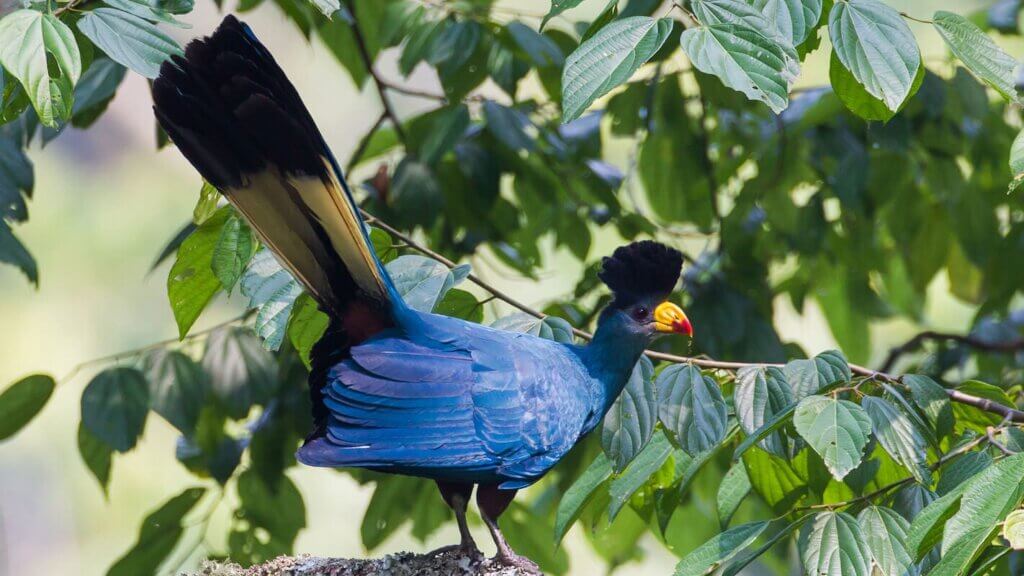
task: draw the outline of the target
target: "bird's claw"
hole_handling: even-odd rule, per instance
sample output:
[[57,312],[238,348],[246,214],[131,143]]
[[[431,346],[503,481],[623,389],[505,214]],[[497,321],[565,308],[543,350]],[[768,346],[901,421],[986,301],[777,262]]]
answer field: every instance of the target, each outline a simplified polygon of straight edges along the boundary
[[510,551],[502,553],[501,552],[493,559],[497,562],[503,565],[516,568],[530,574],[534,574],[539,576],[543,576],[538,564],[527,558]]

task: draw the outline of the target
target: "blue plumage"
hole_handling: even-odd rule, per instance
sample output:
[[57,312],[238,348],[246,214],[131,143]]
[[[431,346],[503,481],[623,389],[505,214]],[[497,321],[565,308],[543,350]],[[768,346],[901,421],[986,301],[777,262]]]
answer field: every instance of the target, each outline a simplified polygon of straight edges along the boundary
[[[580,348],[527,335],[505,332],[443,316],[417,313],[411,329],[386,331],[350,349],[350,357],[328,371],[324,400],[330,412],[326,435],[306,444],[297,455],[303,463],[319,466],[355,466],[440,479],[457,479],[499,484],[502,489],[521,488],[537,480],[595,426],[605,405],[608,387],[586,369]],[[416,329],[429,324],[430,330]]]

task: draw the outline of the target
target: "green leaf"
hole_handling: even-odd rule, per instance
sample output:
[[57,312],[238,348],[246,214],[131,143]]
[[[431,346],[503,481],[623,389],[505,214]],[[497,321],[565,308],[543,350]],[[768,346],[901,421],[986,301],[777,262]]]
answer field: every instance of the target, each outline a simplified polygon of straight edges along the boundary
[[[384,475],[377,480],[375,490],[363,516],[360,531],[363,546],[370,551],[377,547],[409,518],[409,513],[415,506],[416,500],[422,493],[422,488],[426,481],[422,479],[410,477]],[[430,497],[437,497],[431,493]]]
[[659,418],[667,430],[673,434],[677,442],[689,455],[694,456],[714,447],[725,437],[727,420],[727,408],[717,382],[709,376],[703,375],[696,366],[677,364],[668,367],[661,372],[657,379]]
[[749,99],[764,102],[778,114],[788,106],[788,93],[791,74],[788,70],[787,55],[783,48],[757,31],[744,25],[730,24],[713,24],[687,29],[682,33],[680,40],[683,50],[698,70],[718,77],[724,85],[745,94]]
[[749,493],[751,489],[750,480],[744,465],[736,463],[728,470],[719,486],[716,499],[719,522],[723,529],[727,526],[739,506]]
[[155,574],[160,566],[170,555],[184,532],[183,519],[195,506],[205,493],[205,489],[196,487],[187,489],[144,518],[136,544],[108,570],[107,576],[137,576],[143,574]]
[[811,518],[811,515],[805,515],[788,524],[782,529],[775,533],[756,549],[743,551],[728,563],[721,572],[721,576],[737,576],[753,561],[776,546],[781,541],[786,538],[793,532],[800,528],[805,522]]
[[1019,189],[1024,183],[1024,130],[1019,132],[1012,145],[1010,153],[1010,167],[1013,178],[1010,185],[1009,192],[1013,192]]
[[600,14],[592,21],[581,36],[580,41],[581,43],[586,41],[595,35],[599,31],[617,18],[619,14],[618,7],[618,0],[608,0],[607,4]]
[[437,304],[434,311],[439,314],[460,318],[475,323],[482,323],[484,312],[482,303],[478,301],[474,295],[461,289],[453,288],[446,293],[441,302]]
[[770,523],[762,521],[745,524],[736,527],[716,535],[682,559],[676,566],[673,576],[700,576],[725,562],[751,545],[765,530]]
[[841,352],[833,350],[820,353],[812,359],[793,360],[784,366],[784,372],[793,392],[794,400],[799,400],[816,393],[829,386],[839,383],[849,382],[853,377],[846,359]]
[[744,439],[737,447],[733,455],[733,460],[738,461],[743,454],[758,442],[765,438],[785,425],[791,418],[797,406],[796,401],[777,413],[772,418],[759,428],[748,435]]
[[611,463],[603,453],[598,455],[583,473],[577,478],[560,499],[556,515],[554,532],[556,546],[560,543],[566,533],[572,525],[579,517],[583,510],[612,475]]
[[212,270],[220,281],[224,290],[230,294],[253,255],[256,244],[254,236],[248,224],[235,213],[228,217],[223,227],[214,249],[211,261]]
[[186,237],[177,250],[176,260],[170,270],[167,282],[167,291],[172,310],[179,329],[179,337],[183,340],[203,310],[222,287],[221,283],[214,274],[212,268],[212,257],[223,226],[232,212],[230,207],[224,207],[219,210],[203,224]]
[[[954,404],[952,408],[956,424],[956,429],[969,428],[981,433],[985,433],[987,426],[997,426],[1003,420],[1000,415],[958,402]],[[973,396],[982,398],[1007,407],[1014,408],[1014,404],[1005,391],[996,386],[975,380],[969,380],[956,388],[957,391]]]
[[272,351],[278,350],[284,339],[295,300],[303,293],[303,289],[289,272],[280,265],[271,251],[263,247],[249,262],[241,281],[241,293],[249,298],[248,308],[257,310],[255,325],[256,334],[261,338],[266,349]]
[[531,334],[543,338],[568,343],[572,342],[571,326],[563,319],[552,316],[541,319],[525,313],[514,313],[496,320],[489,326],[498,329]]
[[904,576],[914,563],[905,545],[909,523],[892,509],[878,506],[869,506],[860,512],[857,518],[871,558],[881,576]]
[[78,21],[77,25],[80,31],[113,60],[147,78],[155,78],[159,72],[160,65],[174,55],[181,55],[182,51],[175,41],[151,23],[137,16],[111,8],[98,8],[90,11]]
[[668,18],[657,19],[641,16],[619,19],[607,25],[582,44],[566,58],[562,76],[562,123],[576,119],[598,98],[629,79],[635,71],[656,53],[671,32],[673,21]]
[[856,519],[843,512],[823,512],[814,516],[813,521],[801,530],[799,546],[804,572],[818,576],[871,576],[870,552],[866,540]]
[[218,189],[208,182],[204,181],[200,191],[200,196],[193,211],[193,223],[198,226],[203,224],[213,216],[217,212],[220,193]]
[[1024,497],[1024,453],[1005,458],[995,463],[970,479],[966,484],[959,511],[944,525],[943,554],[962,537],[978,528],[990,530],[1012,510],[1018,507]]
[[191,28],[191,25],[179,21],[166,11],[160,8],[157,2],[148,2],[144,0],[103,0],[103,3],[111,7],[133,15],[143,19],[158,23],[164,23],[183,28]]
[[604,452],[613,463],[615,472],[623,470],[636,455],[641,452],[651,438],[656,424],[658,407],[657,390],[653,381],[654,366],[646,356],[642,356],[635,366],[624,389],[606,414],[602,425],[601,442]]
[[391,203],[401,223],[409,227],[419,224],[433,224],[438,216],[444,203],[444,198],[438,180],[428,164],[417,161],[412,155],[402,159],[395,171],[391,186]]
[[610,498],[608,513],[609,522],[614,519],[633,494],[643,486],[651,476],[658,472],[672,453],[672,447],[667,437],[662,433],[656,433],[650,442],[630,464],[622,475],[612,480],[608,490]]
[[551,0],[551,7],[548,13],[543,18],[540,25],[540,30],[543,30],[549,20],[559,15],[567,10],[574,8],[580,4],[583,0]]
[[531,151],[535,148],[533,138],[526,132],[534,127],[528,116],[519,110],[501,105],[486,99],[482,107],[488,131],[492,133],[499,141],[510,149],[517,152],[521,150]]
[[980,473],[967,483],[961,500],[960,509],[945,524],[942,546],[942,558],[928,575],[933,576],[952,576],[964,573],[999,530],[999,523],[1024,500],[1024,454],[1019,454],[1003,459]]
[[[0,21],[0,64],[21,83],[43,125],[56,128],[59,123],[68,120],[73,106],[73,89],[82,72],[81,56],[72,30],[53,15],[23,8],[6,15]],[[51,68],[48,64],[49,58],[56,64]]]
[[558,44],[553,41],[549,36],[539,33],[531,27],[517,21],[511,21],[505,28],[519,50],[536,68],[561,67],[564,61],[563,53]]
[[906,545],[915,561],[918,561],[941,541],[944,524],[957,512],[960,500],[967,487],[967,483],[962,483],[946,494],[928,504],[913,520],[907,534]]
[[241,419],[247,415],[251,406],[270,398],[278,385],[277,368],[272,356],[262,348],[259,341],[250,330],[239,327],[224,327],[211,332],[208,338],[202,364],[209,377],[210,389],[232,418]]
[[773,28],[793,46],[798,46],[804,42],[820,19],[823,7],[822,0],[753,0],[753,6],[762,13]]
[[144,360],[144,368],[149,386],[149,404],[151,408],[186,436],[190,436],[195,429],[205,399],[206,383],[206,376],[201,367],[189,357],[180,352],[164,349],[160,349],[148,355]]
[[84,72],[74,90],[74,101],[71,118],[71,125],[80,128],[86,128],[92,125],[99,116],[104,112],[115,95],[126,74],[126,68],[107,58],[101,57],[94,60]]
[[290,342],[296,350],[307,369],[311,369],[311,360],[310,355],[313,347],[321,338],[329,326],[330,319],[325,313],[321,312],[315,301],[307,294],[302,294],[296,300],[292,311],[287,330]]
[[323,15],[331,20],[335,13],[339,11],[341,8],[340,0],[310,0],[315,7],[320,10]]
[[[14,221],[23,221],[27,219],[28,213],[26,199],[31,197],[34,186],[34,177],[33,166],[22,147],[22,143],[13,138],[0,133],[0,219],[8,219]],[[0,86],[0,94],[4,90]]]
[[941,438],[952,432],[954,423],[953,411],[948,395],[943,387],[927,376],[912,374],[907,374],[902,377],[901,381],[909,387],[914,401],[921,409],[928,421],[934,426],[937,436]]
[[[792,394],[783,371],[776,367],[753,366],[740,369],[736,375],[736,386],[734,397],[737,418],[744,433],[749,436],[791,405],[793,401]],[[757,444],[762,448],[776,455],[783,457],[787,456],[787,443],[784,435],[780,432],[773,432]]]
[[398,292],[409,307],[422,312],[431,312],[443,298],[446,292],[455,285],[455,278],[450,269],[433,259],[417,255],[403,255],[386,264],[386,268],[391,277]]
[[853,402],[821,396],[810,396],[800,401],[795,411],[793,421],[798,432],[822,458],[830,472],[837,480],[841,480],[851,471],[859,466],[872,429],[871,419],[862,408]]
[[752,487],[776,513],[781,513],[789,510],[806,492],[807,482],[797,474],[787,459],[782,459],[755,447],[745,452],[743,456],[743,461]]
[[4,441],[13,436],[31,421],[44,407],[55,389],[56,383],[50,375],[36,374],[21,379],[0,393],[0,442]]
[[14,234],[4,218],[0,218],[0,262],[13,265],[20,269],[32,283],[38,285],[38,271],[36,262],[32,256]]
[[1009,541],[1011,547],[1016,550],[1020,550],[1024,549],[1024,510],[1015,510],[1009,514],[1003,524],[1002,535],[1005,539]]
[[283,549],[289,549],[300,531],[306,524],[305,506],[300,492],[295,484],[286,476],[282,475],[276,487],[269,486],[254,470],[250,469],[238,476],[237,486],[242,517],[250,522],[253,527],[265,530],[269,535],[271,540],[284,544]]
[[906,98],[900,105],[897,110],[891,110],[885,102],[869,93],[866,89],[841,62],[833,51],[830,59],[829,78],[834,92],[848,109],[863,119],[887,122],[908,105],[912,98],[918,91],[924,80],[926,72],[924,65],[919,67],[910,90]]
[[418,154],[423,163],[432,165],[439,161],[464,135],[470,123],[468,108],[463,104],[457,104],[430,113],[430,124],[429,131],[418,149]]
[[935,488],[936,493],[940,496],[950,493],[962,484],[991,465],[993,461],[991,456],[985,452],[968,452],[958,457],[945,465],[942,470],[942,474]]
[[77,446],[83,461],[89,470],[99,483],[104,495],[108,495],[108,491],[113,451],[109,446],[90,433],[83,425],[79,422],[77,437]]
[[829,31],[833,44],[833,50],[839,60],[865,88],[869,94],[883,101],[890,110],[896,111],[909,95],[916,75],[921,64],[920,50],[912,33],[897,11],[877,0],[840,0],[835,3],[829,15]]
[[81,400],[81,416],[83,426],[97,438],[118,452],[127,452],[135,446],[143,431],[149,408],[149,398],[148,385],[142,373],[136,369],[124,367],[117,367],[105,370],[92,379],[83,392]]
[[958,59],[978,78],[991,86],[1005,98],[1012,102],[1021,101],[1015,88],[1014,73],[1020,64],[1016,59],[1005,52],[993,39],[967,18],[951,12],[939,10],[933,15],[933,25]]
[[870,417],[875,436],[885,451],[897,462],[909,470],[916,480],[923,485],[931,485],[931,474],[926,460],[927,450],[925,439],[907,416],[886,400],[869,396],[862,399],[861,405]]

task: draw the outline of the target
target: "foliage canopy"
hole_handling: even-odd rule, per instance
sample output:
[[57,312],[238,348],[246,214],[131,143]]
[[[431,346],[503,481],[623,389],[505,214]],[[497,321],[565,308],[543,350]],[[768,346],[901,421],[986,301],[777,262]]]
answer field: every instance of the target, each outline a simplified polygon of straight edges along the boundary
[[[370,238],[407,301],[414,307],[562,341],[581,338],[609,297],[600,290],[595,236],[655,237],[684,249],[688,263],[679,294],[697,330],[692,349],[667,341],[641,363],[598,433],[588,438],[501,521],[511,544],[552,573],[565,573],[570,561],[556,544],[576,523],[611,568],[639,558],[646,533],[681,556],[676,575],[735,574],[754,561],[774,570],[795,561],[810,575],[1019,574],[1024,561],[1020,506],[1024,500],[1024,414],[1016,410],[1024,390],[1024,200],[1024,132],[1020,132],[1024,71],[1000,45],[1020,33],[1019,0],[1002,0],[973,15],[938,11],[929,20],[900,13],[881,0],[611,0],[581,22],[583,0],[553,0],[548,14],[527,15],[486,0],[243,0],[232,11],[280,10],[308,39],[325,44],[357,88],[374,85],[384,110],[346,165],[349,175],[365,174],[361,203],[375,218]],[[181,340],[131,351],[137,365],[101,369],[84,389],[78,443],[84,462],[106,492],[117,455],[134,448],[152,411],[182,433],[174,457],[197,477],[197,485],[158,507],[144,521],[137,540],[108,574],[152,574],[196,553],[179,545],[194,515],[205,528],[229,484],[237,492],[226,549],[203,550],[249,564],[289,552],[306,522],[302,495],[287,474],[310,423],[305,380],[311,348],[326,329],[326,318],[212,187],[200,183],[193,217],[156,259],[171,262],[166,289]],[[0,257],[38,284],[37,264],[12,228],[25,220],[34,183],[28,145],[49,142],[69,126],[85,130],[103,113],[128,71],[150,78],[180,47],[160,26],[182,26],[193,0],[71,0],[27,4],[0,19]],[[450,518],[428,482],[350,470],[357,481],[377,485],[361,526],[363,543],[373,550],[406,523],[423,540]],[[943,274],[954,297],[978,311],[963,335],[925,332],[891,354],[877,372],[848,363],[870,360],[872,321],[896,318],[922,323],[929,288]],[[577,284],[536,313],[472,275],[469,263],[491,262],[536,279],[552,249],[573,258],[582,271]],[[786,299],[798,312],[817,302],[841,348],[811,356],[780,337],[772,318]],[[57,385],[50,376],[33,374],[0,393],[0,440],[7,440],[42,410]],[[250,311],[234,322],[199,332],[191,327],[213,299],[239,290]],[[436,72],[440,91],[413,89],[376,71],[375,60],[391,49],[404,76],[424,66]],[[908,21],[930,26],[949,47],[950,58],[925,64]],[[797,87],[804,62],[828,52],[830,87]],[[435,104],[424,114],[398,118],[389,98],[400,92]],[[611,146],[632,150],[624,168],[605,159]],[[687,522],[713,510],[718,522]],[[500,300],[521,310],[502,316]],[[903,360],[924,345],[932,353]]]

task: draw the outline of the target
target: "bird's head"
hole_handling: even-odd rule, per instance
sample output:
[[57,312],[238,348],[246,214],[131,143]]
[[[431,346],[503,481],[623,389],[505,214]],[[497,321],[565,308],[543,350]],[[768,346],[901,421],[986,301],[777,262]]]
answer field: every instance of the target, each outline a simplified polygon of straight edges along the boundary
[[614,297],[602,317],[615,317],[619,323],[633,333],[651,338],[667,333],[682,334],[692,337],[693,331],[691,323],[681,308],[667,299],[679,280],[682,264],[682,254],[677,250],[653,241],[639,241],[616,249],[612,256],[603,258],[601,272],[597,275],[612,291]]

